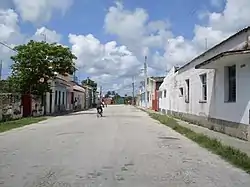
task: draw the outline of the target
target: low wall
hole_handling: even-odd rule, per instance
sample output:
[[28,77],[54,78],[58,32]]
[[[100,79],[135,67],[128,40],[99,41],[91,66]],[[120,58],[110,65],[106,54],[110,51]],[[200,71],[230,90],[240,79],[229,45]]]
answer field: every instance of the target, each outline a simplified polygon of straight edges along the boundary
[[16,94],[6,93],[1,93],[0,96],[0,121],[6,121],[10,120],[17,119],[21,118],[23,114],[23,108],[21,105],[21,99],[20,95]]
[[211,130],[212,130],[226,134],[241,139],[250,141],[250,125],[239,123],[232,122],[220,119],[218,119],[207,117],[199,116],[186,113],[184,113],[173,111],[161,109],[162,110],[160,110],[162,114],[166,114],[182,120],[185,121],[201,126],[208,128]]

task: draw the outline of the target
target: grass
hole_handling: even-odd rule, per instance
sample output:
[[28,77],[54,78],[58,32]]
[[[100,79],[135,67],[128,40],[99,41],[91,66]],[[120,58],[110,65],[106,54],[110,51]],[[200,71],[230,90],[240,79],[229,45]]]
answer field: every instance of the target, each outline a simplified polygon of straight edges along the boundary
[[175,119],[168,116],[155,113],[148,112],[149,114],[152,118],[157,120],[163,124],[171,128],[179,133],[183,135],[200,145],[200,146],[205,148],[218,155],[233,165],[244,170],[245,171],[249,174],[250,174],[250,158],[247,154],[243,152],[238,149],[223,144],[219,141],[216,139],[211,138],[201,133],[197,133],[193,131],[188,128],[181,126]]
[[0,122],[0,133],[3,132],[16,128],[22,127],[28,125],[42,121],[48,119],[45,117],[30,117],[28,118],[23,118],[16,120],[4,122]]

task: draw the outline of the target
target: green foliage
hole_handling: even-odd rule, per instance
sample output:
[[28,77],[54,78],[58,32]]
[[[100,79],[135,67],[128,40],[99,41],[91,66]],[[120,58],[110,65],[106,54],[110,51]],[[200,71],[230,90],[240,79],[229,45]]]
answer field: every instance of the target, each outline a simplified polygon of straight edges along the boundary
[[82,83],[81,81],[82,85],[86,85],[92,87],[94,92],[96,92],[97,88],[97,83],[96,82],[92,80],[88,77],[88,78],[82,81]]
[[117,99],[121,97],[119,94],[114,91],[107,91],[106,95],[105,93],[105,98],[109,98],[110,96],[114,96],[114,99]]
[[0,133],[3,132],[16,128],[22,127],[28,125],[42,121],[48,119],[44,117],[33,117],[31,118],[24,118],[16,120],[3,122],[0,122]]
[[17,85],[15,85],[15,83],[12,79],[12,77],[7,78],[9,79],[4,80],[0,80],[0,93],[14,93],[18,92]]
[[50,85],[48,81],[52,79],[56,76],[55,72],[62,75],[73,74],[75,67],[74,60],[77,58],[72,53],[69,48],[64,47],[55,43],[51,44],[44,42],[37,42],[32,40],[28,43],[23,45],[16,46],[14,49],[18,53],[10,58],[14,61],[14,62],[11,68],[12,70],[12,75],[10,79],[11,84],[14,85],[17,90],[22,93],[30,93],[40,95],[50,90]]

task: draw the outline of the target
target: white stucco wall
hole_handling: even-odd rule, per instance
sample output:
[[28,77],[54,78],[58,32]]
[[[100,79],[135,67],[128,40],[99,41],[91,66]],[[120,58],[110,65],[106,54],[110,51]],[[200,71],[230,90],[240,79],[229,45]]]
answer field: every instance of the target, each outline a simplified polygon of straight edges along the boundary
[[[215,82],[214,97],[213,96],[214,103],[210,103],[211,107],[210,112],[212,117],[230,121],[242,123],[249,124],[249,120],[250,100],[250,64],[250,59],[246,61],[247,60],[243,60],[239,59],[234,63],[236,66],[236,102],[225,102],[225,89],[223,85],[224,85],[225,69],[222,63],[216,70]],[[244,63],[245,67],[241,67]],[[232,65],[234,64],[229,64]]]
[[[241,45],[246,41],[247,35],[248,37],[250,33],[249,31],[239,35],[215,48],[215,49],[209,51],[204,55],[196,59],[191,63],[182,68],[177,72],[170,71],[160,88],[162,92],[162,98],[159,99],[159,108],[162,109],[185,113],[207,117],[208,116],[213,118],[222,119],[235,122],[239,122],[247,124],[249,123],[249,109],[250,89],[249,85],[250,79],[250,61],[241,62],[247,64],[244,68],[240,68],[240,63],[237,61],[237,83],[237,103],[224,103],[224,68],[223,64],[219,69],[195,69],[195,65],[199,64],[204,61],[222,52],[228,51]],[[207,73],[207,103],[200,102],[202,89],[200,75],[206,73]],[[188,78],[190,82],[190,94],[189,103],[185,103],[185,94],[187,90],[185,82]],[[179,88],[184,87],[184,94],[181,98]],[[164,90],[167,90],[166,98],[164,98]]]

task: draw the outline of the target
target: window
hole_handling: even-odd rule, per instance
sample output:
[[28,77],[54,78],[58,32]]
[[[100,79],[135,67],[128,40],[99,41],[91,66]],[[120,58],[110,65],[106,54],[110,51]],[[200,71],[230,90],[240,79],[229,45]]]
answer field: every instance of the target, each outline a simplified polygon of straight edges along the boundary
[[180,87],[179,89],[180,93],[179,96],[182,97],[183,97],[184,92],[183,87]]
[[201,75],[200,76],[201,83],[202,97],[202,101],[207,101],[207,74],[203,74]]
[[164,98],[166,98],[166,92],[168,91],[164,90]]
[[57,105],[57,100],[58,94],[57,96],[58,92],[56,90],[55,92],[55,105]]
[[61,103],[61,91],[59,91],[58,96],[59,94],[58,99],[58,104],[60,107]]
[[189,99],[190,91],[189,79],[187,79],[186,81],[185,79],[186,85],[186,91],[185,102],[188,103],[189,103]]
[[62,92],[62,103],[64,106],[65,100],[65,92]]
[[162,98],[162,91],[159,91],[159,98]]
[[74,104],[74,94],[75,93],[71,92],[71,104]]
[[228,69],[228,101],[231,102],[235,102],[236,100],[236,65],[231,66],[227,67]]

